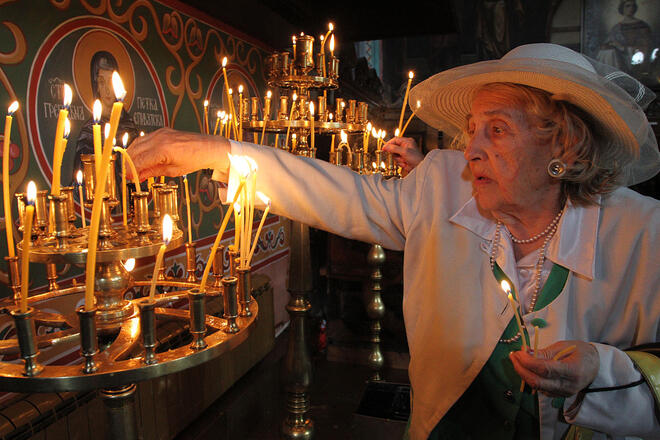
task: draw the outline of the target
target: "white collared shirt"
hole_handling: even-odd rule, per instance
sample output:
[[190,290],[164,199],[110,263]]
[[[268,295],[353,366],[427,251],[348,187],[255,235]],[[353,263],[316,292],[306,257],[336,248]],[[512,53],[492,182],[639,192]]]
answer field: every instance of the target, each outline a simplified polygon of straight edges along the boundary
[[[312,159],[297,157],[277,149],[232,141],[232,154],[248,155],[258,164],[257,189],[272,198],[271,212],[344,236],[404,251],[404,316],[411,356],[409,374],[413,390],[410,436],[416,440],[424,439],[480,372],[514,314],[491,271],[488,255],[496,224],[480,215],[475,202],[471,202],[471,177],[461,152],[442,150],[432,151],[405,179],[385,180],[376,175],[360,176],[347,168]],[[600,370],[593,387],[605,387],[629,383],[641,377],[621,348],[660,340],[660,203],[622,188],[603,199],[601,205],[587,208],[567,205],[556,236],[548,246],[547,259],[571,270],[562,293],[551,304],[523,317],[526,323],[538,316],[550,324],[539,335],[540,348],[561,340],[584,340],[595,344],[600,356]],[[660,436],[660,425],[655,417],[653,397],[647,387],[642,386],[606,393],[590,393],[572,413],[564,415],[568,421],[621,437],[625,435]],[[539,394],[541,439],[560,439],[569,426],[558,420],[558,411],[551,406],[551,399]],[[501,239],[497,262],[507,275],[514,277],[519,288],[518,271],[509,239]],[[607,437],[596,434],[594,439]]]

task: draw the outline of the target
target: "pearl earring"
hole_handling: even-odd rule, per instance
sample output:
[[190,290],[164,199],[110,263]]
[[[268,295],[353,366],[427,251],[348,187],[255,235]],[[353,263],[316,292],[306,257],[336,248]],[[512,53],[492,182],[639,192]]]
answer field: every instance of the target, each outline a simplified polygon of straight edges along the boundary
[[556,178],[560,178],[566,173],[567,167],[565,163],[559,159],[554,158],[550,161],[547,168],[548,173],[551,177]]

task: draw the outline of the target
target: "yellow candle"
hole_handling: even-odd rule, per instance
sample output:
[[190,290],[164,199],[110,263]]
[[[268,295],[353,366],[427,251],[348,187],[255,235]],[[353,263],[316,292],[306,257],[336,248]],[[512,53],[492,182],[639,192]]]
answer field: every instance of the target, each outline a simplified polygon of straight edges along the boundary
[[56,162],[54,162],[53,169],[53,185],[51,188],[51,192],[56,195],[60,195],[61,181],[61,168],[63,157],[68,141],[68,137],[70,133],[71,128],[69,119],[67,118],[65,121],[64,128],[63,137],[60,141],[59,146],[60,150],[59,155]]
[[7,238],[8,256],[12,258],[15,257],[15,248],[13,234],[13,224],[11,212],[11,204],[9,186],[9,166],[10,144],[11,128],[12,124],[13,114],[18,108],[18,101],[14,101],[8,109],[8,113],[6,117],[3,145],[3,191],[5,222],[5,226]]
[[239,134],[239,141],[243,141],[243,130],[242,126],[243,120],[243,100],[242,95],[243,89],[243,85],[239,85],[238,89],[239,95],[239,110],[238,114]]
[[257,192],[257,196],[261,199],[263,203],[267,205],[265,210],[262,216],[260,223],[256,232],[254,240],[247,259],[247,266],[249,267],[258,242],[258,238],[261,232],[262,228],[271,206],[271,200],[261,192]]
[[261,137],[260,143],[258,144],[263,145],[267,123],[268,120],[269,122],[270,116],[270,108],[272,92],[268,89],[265,100],[263,116],[264,116]]
[[209,128],[208,115],[208,111],[209,101],[207,100],[205,100],[203,106],[204,104],[204,132],[205,134],[209,134]]
[[569,354],[576,350],[577,346],[575,345],[570,345],[559,352],[553,356],[552,360],[555,361],[561,360]]
[[234,227],[235,233],[234,244],[234,248],[237,252],[240,250],[242,227],[241,206],[239,202],[234,202],[234,219],[235,223]]
[[172,232],[173,226],[171,217],[167,214],[165,214],[162,221],[163,227],[163,243],[160,247],[157,255],[156,260],[153,271],[152,278],[150,285],[149,300],[153,301],[155,296],[156,284],[158,272],[162,264],[164,254],[167,247],[172,237]]
[[314,121],[314,110],[315,110],[313,101],[312,103],[311,101],[309,104],[310,117],[311,131],[311,148],[314,152],[315,144]]
[[217,130],[220,122],[221,116],[221,111],[218,111],[216,116],[217,116],[215,125],[213,133],[214,137],[217,134]]
[[333,34],[330,39],[330,43],[329,46],[331,54],[331,57],[334,57],[334,51],[335,43],[334,34]]
[[399,136],[403,137],[404,134],[408,126],[413,118],[416,114],[421,105],[420,101],[418,100],[416,104],[416,108],[411,115],[405,124]]
[[94,101],[93,110],[93,118],[94,122],[93,127],[93,141],[94,153],[95,167],[96,175],[98,175],[100,162],[102,155],[102,149],[101,130],[100,123],[102,112],[102,105],[99,99]]
[[117,72],[113,72],[113,84],[116,97],[119,101],[113,104],[110,121],[110,128],[105,140],[102,157],[99,165],[95,189],[88,239],[88,249],[86,263],[86,271],[85,310],[88,311],[94,308],[94,287],[96,260],[96,253],[101,210],[106,186],[107,173],[113,148],[113,141],[123,106],[121,101],[125,97],[126,92]]
[[64,136],[65,122],[67,120],[69,107],[72,99],[72,91],[69,85],[64,83],[64,91],[63,108],[60,110],[57,123],[55,137],[53,155],[53,174],[51,186],[51,194],[59,196],[60,192],[60,180],[61,166],[63,154],[63,150],[62,141]]
[[332,134],[331,137],[331,146],[330,153],[334,153],[335,149],[335,134]]
[[402,126],[405,109],[407,102],[408,97],[411,84],[414,74],[411,70],[408,76],[409,76],[402,106],[400,116],[398,127],[399,131],[401,132],[402,130]]
[[[121,158],[121,164],[122,186],[122,209],[123,223],[126,228],[127,224],[127,197],[126,174],[126,155],[122,153]],[[125,150],[127,145],[128,137],[128,133],[124,133],[122,140],[123,150]]]
[[34,211],[35,207],[37,189],[34,181],[29,181],[27,189],[27,196],[26,205],[23,222],[24,227],[23,240],[23,246],[21,260],[21,284],[20,307],[20,312],[23,313],[27,312],[28,303],[29,271],[29,256],[31,240],[31,235]]
[[185,193],[186,201],[187,215],[188,237],[188,242],[192,244],[191,216],[190,200],[189,189],[189,185],[187,177],[184,174],[183,178]]
[[[213,260],[215,258],[216,252],[229,220],[233,211],[234,205],[233,200],[229,202],[229,206],[215,240],[208,258],[207,262],[200,284],[200,292],[204,292],[209,273],[212,266]],[[236,195],[240,193],[244,184],[244,182],[239,185]]]
[[82,228],[86,227],[86,222],[84,210],[83,187],[83,175],[82,170],[78,170],[77,175],[76,173],[76,178],[78,185],[79,196],[80,206],[80,212],[82,224]]
[[322,60],[322,70],[324,78],[326,76],[325,49],[324,50],[325,41],[327,41],[328,37],[333,31],[333,24],[331,21],[328,26],[328,30],[324,37],[321,37],[321,51],[320,49]]
[[293,92],[292,99],[292,101],[290,113],[288,120],[288,124],[287,129],[285,141],[285,148],[288,148],[288,143],[290,130],[291,126],[291,122],[297,98],[297,96],[296,92]]
[[[235,113],[233,104],[233,100],[231,90],[229,87],[226,71],[227,57],[222,58],[222,65],[223,75],[225,83],[225,90],[227,95],[230,112],[233,117],[231,118],[234,122],[232,126],[236,131],[235,122]],[[237,134],[238,133],[234,132],[235,139]]]

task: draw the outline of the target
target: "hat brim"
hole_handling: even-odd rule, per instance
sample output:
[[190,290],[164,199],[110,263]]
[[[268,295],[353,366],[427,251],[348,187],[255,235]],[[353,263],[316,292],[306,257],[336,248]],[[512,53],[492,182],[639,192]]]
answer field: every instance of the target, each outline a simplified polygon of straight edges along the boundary
[[420,102],[420,106],[417,110],[417,116],[428,124],[452,136],[458,135],[465,128],[467,116],[470,111],[475,90],[485,84],[497,82],[517,83],[541,89],[553,94],[560,94],[562,99],[568,101],[577,106],[590,115],[602,135],[627,151],[634,157],[638,156],[642,144],[646,141],[648,122],[642,110],[626,92],[594,73],[570,63],[546,59],[518,58],[514,59],[485,61],[458,67],[436,74],[414,87],[410,93],[410,104]]

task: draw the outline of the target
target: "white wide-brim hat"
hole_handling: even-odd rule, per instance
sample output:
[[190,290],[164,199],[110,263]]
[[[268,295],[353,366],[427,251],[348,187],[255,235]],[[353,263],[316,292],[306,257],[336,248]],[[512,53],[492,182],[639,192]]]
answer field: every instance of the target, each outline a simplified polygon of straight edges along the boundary
[[[499,60],[485,61],[453,68],[430,77],[413,88],[410,93],[410,103],[413,108],[419,103],[416,114],[423,121],[453,137],[459,134],[464,128],[470,111],[475,90],[487,83],[502,82],[522,84],[544,90],[579,107],[589,115],[603,139],[607,139],[610,148],[622,148],[631,155],[632,163],[624,169],[623,183],[630,185],[649,179],[660,171],[660,155],[656,139],[644,112],[638,103],[644,96],[648,97],[650,91],[630,76],[614,70],[605,75],[599,74],[591,61],[582,55],[563,46],[547,43],[539,43],[520,46],[510,51]],[[618,79],[627,84],[626,91],[615,83]]]

